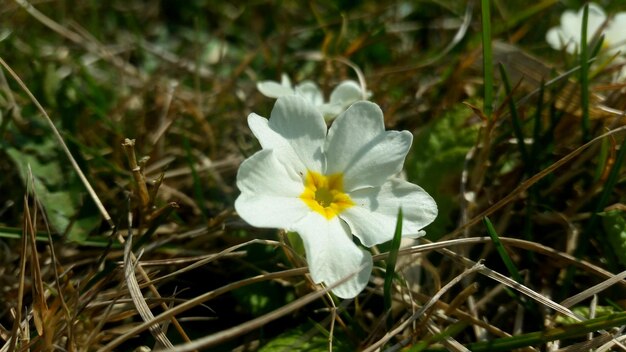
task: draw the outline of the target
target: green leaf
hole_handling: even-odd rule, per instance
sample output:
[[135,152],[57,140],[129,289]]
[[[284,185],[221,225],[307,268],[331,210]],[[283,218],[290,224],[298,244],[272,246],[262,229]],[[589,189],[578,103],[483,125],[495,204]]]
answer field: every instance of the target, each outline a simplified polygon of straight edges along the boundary
[[[541,345],[551,341],[575,338],[584,336],[590,332],[622,326],[626,323],[626,313],[619,313],[603,316],[597,318],[584,321],[562,327],[558,327],[545,330],[522,334],[508,337],[498,338],[488,341],[484,341],[468,344],[466,347],[470,350],[476,352],[487,351],[491,352],[498,351],[510,351],[516,348]],[[444,350],[446,349],[432,348],[428,350],[435,351]]]
[[305,255],[305,252],[304,243],[298,233],[294,232],[287,232],[286,236],[289,243],[294,251],[299,254],[303,256]]
[[512,260],[500,240],[493,225],[488,217],[484,217],[483,222],[487,229],[487,231],[492,240],[495,247],[511,276],[514,280],[521,284],[525,283],[524,282],[520,274]]
[[6,148],[6,153],[16,166],[25,185],[28,181],[28,167],[30,166],[33,176],[36,195],[46,211],[47,217],[52,229],[60,234],[65,234],[68,240],[78,242],[84,242],[89,234],[100,222],[100,218],[97,213],[85,214],[89,207],[85,207],[84,201],[85,193],[77,179],[70,171],[64,172],[59,160],[64,160],[58,154],[55,143],[49,139],[40,143],[28,142],[17,149],[12,147]]
[[[282,351],[297,352],[305,352],[328,351],[329,346],[328,339],[328,330],[321,330],[321,327],[312,325],[307,323],[285,332],[276,337],[260,349],[259,352],[278,352]],[[335,330],[333,337],[333,352],[354,351],[354,347],[345,342],[345,338],[339,331]]]
[[581,95],[582,122],[581,129],[582,127],[583,144],[589,140],[589,131],[590,127],[589,116],[589,104],[590,106],[589,97],[590,93],[589,88],[589,52],[587,40],[588,36],[587,30],[589,7],[586,3],[583,9],[583,14],[581,30],[580,44],[581,48],[580,53],[580,73]]
[[[616,313],[615,308],[611,306],[596,306],[595,311],[595,317],[598,318],[607,316]],[[590,308],[587,306],[578,306],[573,308],[572,307],[572,311],[578,315],[583,317],[589,320],[590,314]],[[558,315],[556,318],[556,323],[564,325],[570,325],[579,323],[575,319],[566,316]]]
[[626,265],[626,212],[615,210],[604,213],[598,214],[602,216],[602,223],[611,248],[619,261],[622,265]]
[[435,240],[446,233],[456,225],[457,218],[455,214],[459,207],[459,190],[460,178],[466,155],[475,142],[478,134],[478,124],[470,125],[466,121],[473,116],[473,112],[466,106],[459,104],[437,119],[415,136],[412,150],[407,157],[406,170],[411,181],[416,183],[426,190],[437,202],[439,214],[433,223],[426,228],[429,239]]

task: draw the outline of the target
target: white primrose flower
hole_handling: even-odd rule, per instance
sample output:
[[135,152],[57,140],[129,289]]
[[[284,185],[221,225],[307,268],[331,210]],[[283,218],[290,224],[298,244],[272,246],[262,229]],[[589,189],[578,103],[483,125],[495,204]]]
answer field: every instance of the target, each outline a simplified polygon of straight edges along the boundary
[[315,106],[322,114],[327,121],[331,120],[347,109],[352,103],[369,97],[369,92],[364,96],[361,87],[357,82],[350,80],[346,80],[340,83],[331,93],[329,102],[325,102],[322,92],[314,82],[310,81],[304,81],[298,84],[294,87],[286,74],[282,74],[280,83],[273,81],[262,81],[257,83],[257,89],[265,96],[271,98],[277,98],[289,95],[298,95],[303,97]]
[[[620,12],[607,21],[607,16],[601,7],[594,3],[589,3],[587,30],[588,42],[591,42],[594,36],[604,34],[604,40],[603,45],[611,55],[618,52],[626,55],[626,12]],[[568,53],[573,54],[580,50],[581,40],[581,34],[584,8],[582,8],[576,13],[568,10],[561,15],[560,26],[551,28],[546,35],[546,40],[551,47],[557,50],[565,48]]]
[[334,288],[333,293],[342,298],[353,298],[367,285],[372,269],[372,258],[370,253],[358,247],[351,237],[356,236],[364,246],[369,247],[391,240],[393,236],[399,207],[403,209],[403,237],[415,238],[426,234],[421,230],[433,221],[437,214],[437,206],[432,197],[417,185],[394,177],[402,169],[404,160],[412,142],[412,135],[407,131],[385,131],[382,112],[376,104],[365,101],[356,102],[338,117],[328,130],[322,115],[311,102],[298,95],[278,97],[269,120],[253,113],[248,116],[248,124],[263,148],[243,162],[237,174],[237,185],[241,192],[234,205],[242,219],[255,227],[280,228],[296,232],[302,238],[311,276],[314,282],[331,285],[354,274],[348,281]]

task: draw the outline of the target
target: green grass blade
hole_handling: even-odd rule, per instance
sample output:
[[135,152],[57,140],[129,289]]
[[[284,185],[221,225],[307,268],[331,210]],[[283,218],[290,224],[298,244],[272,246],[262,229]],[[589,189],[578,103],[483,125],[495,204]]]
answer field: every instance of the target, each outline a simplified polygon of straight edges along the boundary
[[559,0],[544,0],[535,3],[529,2],[525,8],[517,13],[513,13],[507,18],[505,22],[494,24],[494,33],[498,36],[503,33],[509,31],[513,28],[517,26],[521,23],[527,21],[541,12],[554,5]]
[[626,138],[624,138],[621,145],[617,156],[613,166],[606,181],[605,186],[597,203],[593,214],[587,227],[587,231],[592,231],[595,227],[594,218],[597,222],[597,214],[603,211],[608,202],[610,195],[614,188],[618,180],[621,167],[625,157],[626,157]]
[[389,331],[393,324],[392,318],[390,314],[392,301],[392,285],[395,274],[395,268],[399,249],[401,241],[403,215],[401,207],[398,211],[397,223],[388,256],[386,262],[386,267],[384,285],[384,299],[385,311],[388,312],[387,321],[387,327]]
[[511,115],[513,130],[518,143],[518,147],[523,161],[524,161],[524,168],[527,174],[529,174],[529,168],[531,168],[531,160],[528,153],[525,145],[524,138],[518,113],[515,102],[512,95],[512,90],[507,72],[501,63],[499,66],[500,73],[505,87],[505,91],[508,98]]
[[436,343],[440,342],[449,337],[453,337],[461,333],[468,325],[468,323],[464,321],[459,321],[454,323],[441,332],[437,334],[428,337],[418,342],[407,350],[407,352],[419,352],[425,350],[429,346]]
[[[626,137],[622,142],[614,164],[610,172],[599,199],[598,199],[591,217],[584,230],[580,247],[586,252],[587,244],[593,233],[597,232],[599,216],[598,214],[603,211],[606,206],[618,180],[623,161],[626,156]],[[605,237],[599,239],[602,244],[606,246],[604,252],[604,257],[607,261],[609,265],[615,267],[617,260],[611,248],[607,248],[608,244]]]
[[202,213],[202,216],[206,223],[207,219],[208,220],[205,200],[203,194],[203,190],[199,176],[196,169],[194,165],[190,144],[188,139],[184,138],[183,142],[187,160],[187,162],[190,168],[193,181],[193,186],[194,196],[197,204]]
[[[483,223],[485,224],[488,233],[491,238],[494,245],[498,253],[502,259],[510,274],[513,279],[518,283],[523,284],[523,280],[517,268],[508,254],[508,253],[501,242],[497,234],[493,225],[488,217],[483,217]],[[510,296],[516,300],[521,304],[528,310],[532,312],[537,310],[533,306],[533,302],[528,300],[524,297],[520,297],[516,292],[507,288],[506,291]]]
[[[97,247],[104,248],[109,245],[109,241],[106,237],[100,236],[92,236],[88,239],[80,242],[80,246],[91,247]],[[18,228],[6,227],[0,226],[0,239],[21,239],[23,232],[22,228]],[[45,231],[37,231],[35,238],[37,242],[48,243],[49,239]],[[54,235],[53,238],[58,239],[62,241],[61,236]],[[119,244],[114,242],[115,248],[121,248]]]
[[[518,348],[541,345],[551,341],[583,337],[588,333],[602,330],[606,330],[626,324],[626,312],[609,315],[594,319],[590,319],[583,322],[535,332],[508,337],[499,338],[489,341],[480,342],[469,344],[466,347],[473,352],[508,351]],[[442,348],[430,348],[426,351],[446,351]]]
[[582,119],[582,134],[583,144],[589,140],[589,85],[589,64],[588,60],[589,56],[589,51],[587,41],[587,31],[588,19],[589,5],[585,4],[583,12],[583,17],[581,33],[580,68],[581,99]]
[[595,58],[598,54],[604,44],[605,38],[605,37],[603,34],[595,43],[594,41],[594,46],[591,52],[591,58]]
[[533,137],[533,143],[531,147],[530,157],[532,164],[530,168],[530,173],[535,174],[538,169],[538,162],[537,157],[542,147],[540,143],[541,136],[542,130],[542,114],[544,106],[545,84],[542,79],[539,91],[536,108],[534,116]]
[[513,349],[528,346],[534,346],[544,344],[551,341],[581,337],[589,333],[604,329],[621,326],[626,323],[626,313],[618,313],[595,319],[591,319],[581,323],[547,330],[497,339],[492,341],[475,343],[468,346],[468,349],[475,352],[488,351],[509,351]]
[[484,113],[487,118],[491,118],[493,106],[493,84],[494,80],[493,73],[493,58],[491,38],[491,25],[490,2],[489,0],[481,0],[482,22],[482,32],[483,54],[483,68],[484,90]]
[[513,279],[519,283],[523,284],[522,278],[513,262],[499,239],[494,227],[488,217],[484,217],[483,221],[498,253],[502,259],[510,274]]

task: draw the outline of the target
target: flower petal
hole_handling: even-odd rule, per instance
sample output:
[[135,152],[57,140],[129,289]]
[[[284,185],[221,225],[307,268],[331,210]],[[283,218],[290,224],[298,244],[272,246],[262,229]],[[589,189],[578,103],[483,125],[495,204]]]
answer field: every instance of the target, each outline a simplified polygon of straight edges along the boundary
[[437,206],[433,198],[419,186],[394,177],[380,187],[364,189],[348,194],[356,205],[344,210],[339,217],[348,223],[354,235],[358,237],[364,245],[370,247],[391,240],[393,236],[399,208],[403,208],[403,227],[402,236],[415,238],[425,233],[419,231],[435,220],[438,212]]
[[330,121],[336,117],[344,111],[345,111],[345,107],[340,104],[326,103],[324,104],[316,106],[321,113],[326,121]]
[[[588,26],[587,37],[589,42],[596,34],[599,36],[598,30],[603,26],[606,20],[606,15],[603,9],[598,5],[594,3],[589,3],[588,18]],[[580,19],[580,23],[579,28],[583,28],[582,27],[583,12],[584,8],[581,8],[579,12]]]
[[296,170],[303,167],[287,148],[278,149],[265,149],[256,153],[241,164],[237,176],[237,185],[241,192],[235,203],[235,208],[243,220],[256,227],[279,228],[288,228],[311,211],[299,197],[304,189],[303,181]]
[[273,130],[269,126],[269,121],[265,118],[255,113],[251,113],[248,117],[248,124],[255,137],[257,138],[263,149],[269,149],[277,147],[284,147],[290,145],[285,138]]
[[296,95],[279,97],[271,113],[269,121],[269,127],[288,141],[294,152],[308,169],[313,171],[320,172],[324,164],[323,146],[326,136],[327,128],[322,116],[312,104],[301,97]]
[[552,48],[556,50],[560,50],[564,47],[566,47],[568,43],[568,39],[560,27],[552,27],[546,34],[546,41]]
[[364,98],[362,93],[361,86],[357,82],[350,80],[346,80],[339,84],[332,92],[330,96],[330,104],[339,104],[345,108],[346,108],[351,104]]
[[[546,40],[553,48],[558,49],[565,47],[567,52],[572,54],[580,50],[581,40],[581,32],[584,7],[576,13],[572,11],[565,11],[561,17],[560,27],[552,28],[546,35]],[[600,29],[606,20],[606,16],[601,7],[594,3],[589,3],[589,13],[587,25],[587,34],[588,42],[590,42]]]
[[314,83],[310,81],[305,81],[298,84],[295,88],[295,92],[304,98],[312,104],[316,106],[323,104],[323,96],[321,91],[318,86]]
[[282,73],[281,76],[281,85],[287,87],[292,88],[291,80],[290,79],[288,75],[284,73]]
[[626,12],[620,12],[615,15],[610,23],[607,27],[605,31],[605,40],[609,45],[611,53],[614,54],[618,52],[623,55],[626,54],[626,32],[624,29],[626,26]]
[[382,112],[377,105],[366,101],[360,101],[355,103],[336,119],[330,129],[325,149],[327,156],[327,174],[344,172],[344,190],[351,191],[365,187],[376,187],[382,185],[387,179],[400,171],[412,141],[412,135],[407,131],[385,131]]
[[278,83],[274,81],[262,81],[257,83],[257,89],[265,96],[271,98],[277,98],[283,96],[296,94],[291,86],[287,86]]
[[368,283],[372,268],[372,259],[371,254],[360,249],[352,241],[348,226],[336,217],[330,220],[326,219],[318,213],[311,212],[308,216],[299,221],[293,229],[299,233],[303,241],[310,273],[315,284],[323,282],[329,286],[345,278],[358,272],[347,281],[331,290],[339,297],[347,299],[352,298],[359,294]]

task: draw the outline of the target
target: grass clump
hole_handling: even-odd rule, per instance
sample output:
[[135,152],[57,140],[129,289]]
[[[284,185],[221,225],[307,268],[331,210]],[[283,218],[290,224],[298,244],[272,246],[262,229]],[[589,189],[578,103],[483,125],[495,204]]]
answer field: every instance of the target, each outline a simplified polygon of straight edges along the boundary
[[[0,8],[0,57],[6,64],[0,76],[0,347],[2,351],[63,349],[108,351],[171,347],[183,350],[407,350],[611,349],[623,340],[624,245],[624,83],[620,58],[604,54],[601,47],[583,45],[578,56],[550,49],[544,38],[566,8],[556,1],[542,1],[530,7],[524,2],[358,2],[244,2],[239,4],[193,1],[30,2],[15,0]],[[423,186],[438,202],[441,214],[424,239],[399,247],[395,242],[375,248],[375,268],[367,289],[354,300],[340,300],[310,280],[297,236],[277,230],[253,229],[234,213],[236,171],[241,161],[259,149],[245,121],[251,111],[268,117],[273,102],[256,91],[256,81],[277,80],[286,72],[296,83],[313,78],[328,97],[332,88],[345,79],[363,80],[384,112],[386,128],[411,130],[416,138],[406,164],[407,179]]]

